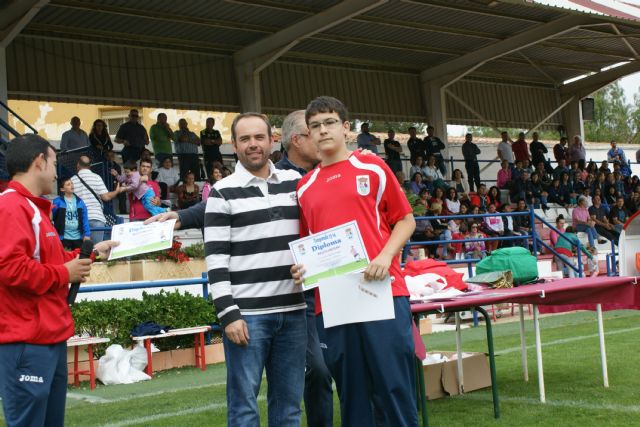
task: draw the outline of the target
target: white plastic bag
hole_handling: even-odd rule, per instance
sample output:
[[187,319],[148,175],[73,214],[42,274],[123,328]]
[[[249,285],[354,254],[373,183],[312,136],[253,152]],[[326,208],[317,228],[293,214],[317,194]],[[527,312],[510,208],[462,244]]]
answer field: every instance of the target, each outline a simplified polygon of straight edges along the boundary
[[429,297],[443,290],[447,285],[447,279],[435,273],[425,273],[417,276],[405,276],[405,281],[412,300],[417,300]]
[[120,345],[115,344],[108,347],[104,355],[100,358],[96,376],[104,385],[117,384],[128,384],[150,379],[152,378],[142,371],[146,366],[147,362],[147,358],[145,349],[139,346],[136,347],[132,350],[126,350]]

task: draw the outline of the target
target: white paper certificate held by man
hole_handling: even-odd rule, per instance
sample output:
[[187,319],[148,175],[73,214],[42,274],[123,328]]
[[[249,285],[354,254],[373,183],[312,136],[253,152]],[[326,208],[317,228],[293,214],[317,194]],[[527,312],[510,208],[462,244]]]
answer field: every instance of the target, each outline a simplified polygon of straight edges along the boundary
[[142,222],[131,222],[122,224],[114,225],[112,229],[112,239],[121,242],[118,246],[113,248],[110,253],[109,260],[167,249],[171,247],[173,243],[173,230],[176,220],[172,219],[164,222],[154,222],[146,225]]
[[302,264],[306,270],[303,286],[305,290],[317,287],[319,280],[326,278],[364,271],[369,262],[368,256],[356,221],[352,221],[324,231],[290,242],[289,246],[296,264]]
[[378,281],[366,281],[361,272],[322,279],[319,284],[319,290],[322,307],[324,327],[329,328],[345,324],[393,319],[395,318],[395,312],[392,293],[391,279],[388,275],[385,279]]

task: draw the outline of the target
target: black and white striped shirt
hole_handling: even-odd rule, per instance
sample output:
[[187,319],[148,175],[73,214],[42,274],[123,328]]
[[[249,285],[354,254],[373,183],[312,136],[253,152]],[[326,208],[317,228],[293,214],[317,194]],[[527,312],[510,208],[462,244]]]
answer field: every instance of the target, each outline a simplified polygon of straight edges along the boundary
[[215,184],[207,201],[205,216],[205,252],[210,286],[216,311],[223,327],[245,315],[254,315],[298,310],[306,307],[301,287],[294,285],[290,272],[293,259],[287,243],[299,237],[299,211],[296,195],[296,187],[301,175],[293,170],[279,170],[270,162],[270,175],[266,180],[252,175],[239,162],[234,173]]
[[97,220],[102,222],[106,222],[105,216],[104,216],[102,203],[92,193],[78,178],[79,175],[85,183],[100,197],[108,191],[101,177],[97,174],[88,169],[80,169],[78,173],[71,178],[74,186],[74,192],[76,196],[83,200],[86,206],[89,220]]

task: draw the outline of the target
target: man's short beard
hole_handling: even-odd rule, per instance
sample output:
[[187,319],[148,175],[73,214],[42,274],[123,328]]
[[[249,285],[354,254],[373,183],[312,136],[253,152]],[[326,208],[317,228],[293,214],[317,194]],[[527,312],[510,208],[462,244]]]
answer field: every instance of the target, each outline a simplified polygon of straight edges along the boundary
[[267,165],[269,160],[269,157],[265,157],[259,164],[249,162],[248,160],[245,160],[245,162],[240,161],[243,166],[243,167],[249,171],[255,172],[259,171]]

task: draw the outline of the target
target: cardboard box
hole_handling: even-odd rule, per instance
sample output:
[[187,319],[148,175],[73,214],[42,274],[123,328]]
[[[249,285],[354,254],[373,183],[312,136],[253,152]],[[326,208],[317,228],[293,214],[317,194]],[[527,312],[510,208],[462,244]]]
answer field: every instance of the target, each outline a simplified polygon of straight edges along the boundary
[[432,323],[431,319],[427,318],[423,318],[419,320],[419,331],[420,335],[424,335],[431,334],[432,332]]
[[[439,351],[431,351],[427,355],[441,354],[449,359],[449,361],[424,365],[423,367],[425,380],[426,394],[428,400],[437,399],[446,396],[453,396],[459,394],[459,385],[457,369],[457,356],[456,352]],[[489,365],[487,355],[483,353],[473,353],[463,352],[463,371],[464,379],[463,384],[465,393],[491,386],[491,379]]]

